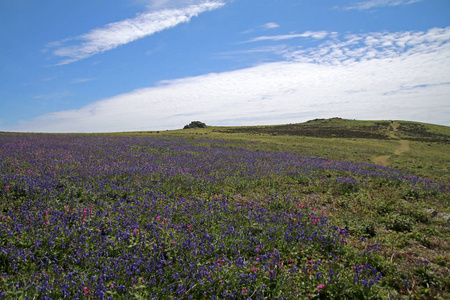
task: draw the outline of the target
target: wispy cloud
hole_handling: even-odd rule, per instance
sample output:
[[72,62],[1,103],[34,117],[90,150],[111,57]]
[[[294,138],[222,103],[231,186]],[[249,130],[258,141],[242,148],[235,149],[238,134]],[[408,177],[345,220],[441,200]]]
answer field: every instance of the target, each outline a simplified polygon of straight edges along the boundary
[[72,83],[76,84],[81,83],[83,83],[96,80],[95,78],[76,78],[72,80]]
[[198,4],[209,0],[133,0],[134,3],[146,5],[148,7],[152,9],[163,9],[172,8],[183,7],[185,6]]
[[295,123],[314,118],[339,116],[345,118],[374,119],[403,119],[449,125],[450,105],[448,96],[450,92],[450,27],[432,29],[425,32],[376,33],[356,35],[345,35],[342,39],[331,40],[318,47],[314,47],[302,52],[298,49],[286,49],[284,54],[288,60],[263,64],[245,69],[161,82],[158,86],[141,89],[92,103],[79,109],[52,113],[22,123],[15,127],[0,128],[7,131],[82,132],[98,132],[140,130],[159,130],[180,128],[189,121],[200,120],[211,125],[249,125]]
[[224,52],[217,53],[213,56],[216,58],[235,58],[238,56],[247,55],[251,55],[259,53],[270,53],[283,56],[286,52],[288,47],[287,45],[276,45],[274,46],[268,46],[258,47],[250,49],[241,50]]
[[262,29],[263,30],[269,30],[273,29],[280,28],[280,26],[278,23],[272,22],[271,22],[252,28],[251,28],[242,32],[242,34],[249,34]]
[[333,35],[333,39],[328,40],[318,47],[305,48],[296,48],[292,47],[284,53],[286,59],[299,62],[303,62],[325,64],[339,64],[373,59],[396,58],[402,55],[413,55],[417,53],[433,53],[450,47],[450,27],[445,28],[434,28],[427,31],[384,32],[380,32],[361,34],[349,34],[341,38],[336,34]]
[[390,6],[407,5],[412,4],[423,1],[424,0],[368,0],[370,1],[365,1],[357,2],[354,4],[346,7],[343,9],[350,10],[368,10],[373,8]]
[[292,39],[297,38],[307,38],[322,39],[326,37],[329,33],[326,31],[306,31],[306,32],[298,34],[274,35],[276,36],[262,36],[254,38],[244,42],[245,43],[264,41],[276,41]]
[[189,22],[191,18],[197,16],[201,13],[217,9],[225,5],[224,1],[219,0],[215,1],[209,1],[181,8],[167,9],[139,14],[135,18],[127,19],[121,21],[108,24],[102,28],[98,28],[78,37],[61,41],[53,42],[47,45],[48,48],[56,48],[51,52],[55,55],[65,59],[58,64],[62,65],[67,64],[84,59],[93,55],[110,50],[122,45],[132,42],[136,40],[173,27],[181,23]]
[[268,29],[272,29],[281,27],[280,26],[280,25],[274,22],[269,22],[271,23],[267,23],[263,25],[263,28]]
[[61,91],[57,91],[52,93],[44,94],[37,95],[33,96],[33,99],[45,101],[60,101],[60,100],[74,96],[75,95],[71,92],[67,90],[63,90]]

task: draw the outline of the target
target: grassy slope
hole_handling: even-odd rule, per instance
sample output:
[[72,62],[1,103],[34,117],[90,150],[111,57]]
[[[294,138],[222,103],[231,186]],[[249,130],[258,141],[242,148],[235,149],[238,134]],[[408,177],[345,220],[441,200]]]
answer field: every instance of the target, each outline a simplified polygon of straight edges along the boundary
[[[362,162],[376,162],[375,158],[382,156],[388,157],[387,166],[411,172],[417,176],[428,177],[446,182],[450,182],[450,127],[430,124],[404,121],[360,121],[335,118],[331,119],[319,119],[297,124],[269,126],[234,127],[210,127],[203,129],[192,129],[157,132],[141,132],[146,134],[194,139],[209,138],[231,140],[236,142],[239,147],[245,146],[251,148],[278,151],[291,151],[302,155],[322,157],[335,160]],[[401,147],[401,140],[408,140],[409,150],[398,155],[394,153]]]

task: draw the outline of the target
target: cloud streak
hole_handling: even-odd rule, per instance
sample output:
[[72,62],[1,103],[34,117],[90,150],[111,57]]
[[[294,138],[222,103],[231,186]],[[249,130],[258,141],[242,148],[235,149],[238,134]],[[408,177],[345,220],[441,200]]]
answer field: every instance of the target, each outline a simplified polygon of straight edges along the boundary
[[257,30],[270,30],[278,28],[280,28],[280,26],[278,23],[272,22],[271,22],[252,28],[251,28],[242,32],[242,34],[249,34],[254,32]]
[[74,132],[95,132],[176,129],[193,120],[199,120],[211,125],[246,125],[294,123],[316,118],[336,117],[366,119],[400,119],[450,125],[450,101],[450,28],[433,28],[425,32],[374,33],[355,35],[346,35],[341,40],[334,37],[320,46],[307,49],[291,49],[284,52],[285,61],[273,62],[239,70],[159,82],[158,86],[141,89],[96,102],[76,110],[56,112],[23,122],[17,126],[1,129],[9,131]]
[[306,31],[306,32],[298,34],[274,35],[276,36],[262,36],[254,38],[244,42],[242,43],[247,43],[265,41],[276,41],[287,40],[297,38],[305,38],[322,39],[328,36],[330,34],[326,31]]
[[[107,51],[164,30],[174,27],[179,24],[188,22],[194,17],[204,12],[215,10],[225,5],[224,1],[210,1],[181,8],[167,9],[139,14],[135,18],[127,19],[121,21],[108,24],[104,27],[91,30],[91,31],[76,38],[50,43],[48,48],[55,48],[52,53],[56,56],[64,58],[58,65],[69,64],[89,57],[99,53]],[[74,43],[70,45],[67,44]]]
[[408,5],[416,3],[423,1],[424,0],[371,0],[369,1],[364,1],[358,2],[353,5],[345,7],[344,9],[349,10],[367,10],[379,7],[394,6],[404,5]]
[[97,80],[94,78],[76,78],[72,80],[71,83],[76,84],[83,83]]
[[263,28],[268,29],[272,29],[279,28],[280,26],[280,25],[274,22],[270,22],[265,24],[264,23]]

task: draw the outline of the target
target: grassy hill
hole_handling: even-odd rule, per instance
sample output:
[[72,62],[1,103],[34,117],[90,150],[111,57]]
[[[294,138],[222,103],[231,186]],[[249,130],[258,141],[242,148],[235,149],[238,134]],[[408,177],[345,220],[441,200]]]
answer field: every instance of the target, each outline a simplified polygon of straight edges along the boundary
[[241,127],[225,129],[221,132],[230,133],[245,133],[258,134],[289,135],[304,136],[322,138],[356,138],[379,139],[403,139],[426,142],[450,143],[450,128],[445,126],[405,121],[360,121],[337,118],[329,119],[315,119],[304,123],[270,126],[263,126]]
[[330,119],[315,119],[304,123],[266,126],[209,127],[203,128],[141,133],[171,137],[180,137],[192,139],[212,138],[233,141],[240,147],[278,151],[290,151],[303,155],[321,157],[329,159],[359,162],[370,162],[412,172],[419,176],[450,181],[450,127],[446,126],[407,121],[366,121],[332,118]]

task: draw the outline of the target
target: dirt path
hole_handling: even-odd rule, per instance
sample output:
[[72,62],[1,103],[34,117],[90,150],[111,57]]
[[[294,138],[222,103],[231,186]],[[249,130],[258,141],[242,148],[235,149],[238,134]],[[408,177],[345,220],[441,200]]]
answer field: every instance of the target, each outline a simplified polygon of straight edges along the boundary
[[396,155],[400,155],[405,152],[409,151],[410,147],[409,149],[409,141],[407,140],[400,140],[400,144],[401,144],[399,148],[393,153]]
[[391,130],[389,132],[390,137],[395,139],[396,137],[397,139],[396,133],[400,124],[397,122],[392,122],[391,125]]
[[389,156],[380,156],[373,158],[373,162],[376,164],[381,165],[386,167],[388,164],[388,159],[391,157]]
[[[400,144],[399,148],[394,151],[395,156],[396,155],[400,155],[406,152],[410,149],[408,140],[400,140]],[[391,156],[392,155],[388,155],[384,156],[380,156],[373,158],[373,162],[380,165],[384,166],[388,166],[388,161]],[[392,129],[389,133],[389,134],[392,138],[396,138],[396,135],[397,129],[399,125],[397,122],[393,122],[391,126],[391,130]]]

